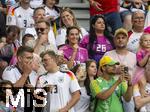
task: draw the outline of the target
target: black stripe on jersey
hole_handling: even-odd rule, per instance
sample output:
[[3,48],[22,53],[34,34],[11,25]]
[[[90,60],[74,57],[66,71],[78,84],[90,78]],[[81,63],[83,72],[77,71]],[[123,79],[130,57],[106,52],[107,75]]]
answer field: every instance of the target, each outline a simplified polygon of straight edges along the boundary
[[15,68],[15,65],[11,65],[7,67],[6,66],[6,71],[10,71],[10,70]]

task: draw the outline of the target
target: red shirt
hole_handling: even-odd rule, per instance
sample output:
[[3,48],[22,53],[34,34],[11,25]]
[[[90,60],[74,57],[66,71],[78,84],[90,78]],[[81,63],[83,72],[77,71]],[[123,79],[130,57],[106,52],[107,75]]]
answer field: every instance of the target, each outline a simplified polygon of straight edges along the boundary
[[97,14],[105,14],[113,12],[117,12],[118,10],[118,0],[93,0],[96,1],[101,4],[100,9],[101,7],[102,11],[96,11],[96,9],[92,6],[90,4],[90,12],[91,16],[93,16]]

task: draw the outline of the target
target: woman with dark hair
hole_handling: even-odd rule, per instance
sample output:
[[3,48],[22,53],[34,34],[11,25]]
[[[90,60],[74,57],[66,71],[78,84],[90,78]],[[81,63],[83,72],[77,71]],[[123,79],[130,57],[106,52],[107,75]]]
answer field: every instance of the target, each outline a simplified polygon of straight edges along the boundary
[[96,16],[92,17],[90,24],[90,31],[89,35],[87,35],[81,40],[80,45],[82,47],[88,49],[89,57],[90,59],[94,59],[97,63],[101,59],[105,52],[106,52],[113,49],[113,37],[110,33],[107,27],[104,17],[101,15],[94,15]]
[[91,104],[95,105],[94,104],[93,102],[94,100],[92,98],[90,88],[90,82],[96,78],[97,71],[97,67],[96,62],[95,60],[87,60],[85,64],[85,68],[83,65],[84,64],[79,64],[74,67],[72,71],[74,72],[78,80],[79,84],[81,88],[81,94],[79,102],[75,105],[75,111],[78,112],[92,112],[91,109]]
[[67,30],[67,42],[64,46],[60,47],[59,51],[60,50],[64,52],[63,53],[66,60],[67,58],[67,62],[68,68],[72,68],[75,65],[80,63],[84,63],[88,58],[88,51],[84,48],[78,46],[79,42],[80,37],[79,39],[80,30],[79,28],[75,26],[70,26],[72,27],[68,27]]

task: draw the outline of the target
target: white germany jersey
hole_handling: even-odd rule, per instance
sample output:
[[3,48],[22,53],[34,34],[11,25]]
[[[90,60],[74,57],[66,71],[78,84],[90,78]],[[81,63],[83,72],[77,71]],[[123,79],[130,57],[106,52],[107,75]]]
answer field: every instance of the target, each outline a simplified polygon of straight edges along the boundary
[[[21,77],[21,74],[17,67],[15,65],[11,65],[11,66],[6,67],[2,75],[2,79],[4,80],[8,80],[12,82],[12,83],[16,83]],[[38,76],[34,71],[32,71],[29,76],[30,83],[35,87]]]
[[13,11],[7,15],[7,19],[6,24],[9,25],[16,25],[22,29],[25,28],[33,26],[34,22],[33,17],[33,9],[29,8],[28,9],[24,9],[20,6],[16,7],[10,11]]
[[46,17],[49,16],[55,17],[53,18],[55,19],[59,17],[59,13],[54,9],[51,9],[46,6],[44,7],[45,11]]
[[[72,72],[63,73],[58,71],[59,72],[53,73],[49,73],[45,75],[42,75],[39,79],[37,85],[39,87],[43,87],[47,85],[52,85],[53,87],[52,91],[48,93],[47,98],[47,105],[44,112],[58,112],[58,110],[62,108],[67,105],[67,104],[71,98],[71,93],[76,92],[74,91],[80,90],[80,87],[76,78]],[[75,108],[73,108],[68,111],[70,112],[75,112],[74,109]]]

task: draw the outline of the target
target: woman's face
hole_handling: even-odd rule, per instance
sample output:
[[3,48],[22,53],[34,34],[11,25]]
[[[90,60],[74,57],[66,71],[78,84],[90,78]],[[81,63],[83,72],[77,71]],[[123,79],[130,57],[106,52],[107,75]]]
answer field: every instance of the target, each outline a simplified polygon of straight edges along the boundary
[[69,12],[65,11],[61,14],[61,18],[63,23],[66,27],[73,26],[74,22],[73,21],[73,17]]
[[97,72],[97,67],[95,62],[92,62],[88,68],[88,70],[87,71],[89,76],[96,76]]
[[102,18],[98,18],[94,25],[93,26],[95,29],[96,30],[104,31],[105,29],[105,23],[103,19]]
[[54,8],[52,7],[56,4],[56,0],[46,0],[46,5],[50,8]]
[[74,29],[70,30],[70,31],[68,35],[68,37],[69,43],[74,44],[78,44],[79,38],[79,31],[77,29]]

